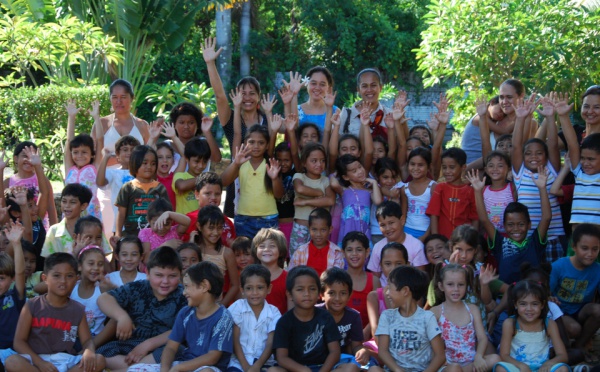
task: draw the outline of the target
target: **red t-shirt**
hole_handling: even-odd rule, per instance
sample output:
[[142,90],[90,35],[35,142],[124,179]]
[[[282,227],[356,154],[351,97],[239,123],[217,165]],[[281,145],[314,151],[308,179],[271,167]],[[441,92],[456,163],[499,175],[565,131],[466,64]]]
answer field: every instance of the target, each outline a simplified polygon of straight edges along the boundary
[[319,276],[325,271],[327,270],[327,260],[330,246],[329,243],[324,247],[320,249],[315,246],[311,240],[308,245],[309,252],[306,266],[314,268],[317,272]]
[[266,297],[266,301],[270,304],[277,307],[282,315],[286,313],[288,309],[287,308],[286,283],[287,273],[284,269],[281,274],[275,279],[271,281],[272,287],[271,291]]
[[353,290],[349,300],[347,306],[358,311],[360,314],[361,319],[363,328],[367,326],[369,323],[367,308],[367,297],[370,292],[373,291],[373,273],[369,272],[366,272],[367,278],[366,284],[362,291]]
[[[224,222],[222,236],[222,244],[225,246],[229,246],[227,243],[228,239],[234,240],[236,237],[234,225],[230,218],[224,215]],[[182,238],[184,242],[187,242],[192,231],[196,230],[197,219],[199,211],[200,210],[196,210],[191,212],[186,215],[190,217],[191,221],[190,225],[185,233]]]
[[[438,183],[435,188],[427,209],[426,214],[432,216],[438,216],[438,233],[439,233],[449,238],[456,227],[465,224],[469,224],[478,219],[473,188],[467,184],[459,186],[455,186],[448,183]],[[427,225],[422,228],[426,229]]]
[[172,187],[173,177],[174,177],[174,173],[170,173],[167,177],[162,177],[157,175],[157,179],[160,183],[164,185],[167,190],[167,193],[170,201],[173,207],[173,210],[176,210],[176,196],[174,191]]

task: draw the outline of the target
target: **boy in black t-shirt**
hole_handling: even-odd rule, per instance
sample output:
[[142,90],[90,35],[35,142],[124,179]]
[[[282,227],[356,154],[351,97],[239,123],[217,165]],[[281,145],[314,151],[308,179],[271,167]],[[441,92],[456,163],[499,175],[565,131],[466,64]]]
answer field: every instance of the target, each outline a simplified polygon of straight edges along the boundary
[[[318,275],[314,269],[306,266],[298,266],[289,271],[286,282],[287,295],[291,298],[295,307],[282,316],[278,322],[275,330],[273,346],[275,350],[276,359],[279,366],[269,368],[268,372],[282,372],[286,371],[303,372],[331,371],[340,359],[340,334],[333,318],[326,309],[315,307],[320,295],[320,283]],[[334,370],[339,371],[349,371],[353,370],[343,367]]]

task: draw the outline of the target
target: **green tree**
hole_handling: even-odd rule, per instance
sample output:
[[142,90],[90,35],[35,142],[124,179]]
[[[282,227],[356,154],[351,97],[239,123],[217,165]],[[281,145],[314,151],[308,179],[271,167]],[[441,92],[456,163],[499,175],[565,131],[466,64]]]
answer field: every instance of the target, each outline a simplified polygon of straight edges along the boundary
[[71,12],[81,19],[88,20],[93,22],[124,45],[124,62],[115,66],[111,72],[112,78],[120,77],[130,81],[138,93],[136,97],[136,106],[143,101],[143,88],[154,65],[161,54],[177,50],[185,41],[194,22],[196,13],[210,5],[225,3],[225,0],[164,0],[160,1],[140,0],[63,0]]
[[600,44],[599,13],[573,4],[572,0],[506,0],[502,1],[488,0],[432,0],[425,18],[427,29],[422,32],[422,43],[416,51],[419,69],[424,74],[424,86],[431,86],[453,78],[464,88],[481,88],[490,91],[497,87],[504,79],[512,77],[521,79],[528,88],[541,92],[559,90],[575,93],[589,82],[597,80],[600,76]]
[[[106,81],[108,64],[121,63],[123,46],[115,42],[112,37],[104,34],[101,29],[89,23],[81,21],[74,17],[62,17],[53,22],[37,21],[35,16],[30,12],[29,8],[12,4],[10,8],[4,8],[5,12],[0,17],[0,47],[2,51],[0,59],[0,66],[12,69],[13,73],[0,79],[0,86],[14,86],[24,83],[27,76],[35,87],[40,83],[33,73],[33,69],[43,71],[50,82],[68,85],[88,85],[92,83]],[[11,13],[14,11],[22,12],[19,14]]]
[[304,73],[311,67],[317,65],[326,65],[334,74],[336,89],[345,93],[354,92],[356,88],[355,77],[357,72],[366,67],[376,67],[382,71],[386,81],[399,79],[401,72],[414,71],[416,67],[411,50],[419,45],[421,24],[420,18],[426,11],[426,0],[333,0],[327,1],[305,0],[263,0],[257,2],[258,15],[251,39],[249,49],[252,60],[252,71],[261,81],[267,83],[267,90],[272,86],[275,71],[283,72],[292,70]]

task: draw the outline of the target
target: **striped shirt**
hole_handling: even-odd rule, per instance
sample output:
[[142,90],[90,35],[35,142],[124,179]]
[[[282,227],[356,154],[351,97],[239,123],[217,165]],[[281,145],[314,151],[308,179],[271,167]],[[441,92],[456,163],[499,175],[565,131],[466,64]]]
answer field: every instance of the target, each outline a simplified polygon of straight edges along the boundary
[[575,184],[570,223],[585,223],[600,224],[600,173],[592,175],[585,174],[582,169],[580,163],[572,171],[575,176]]
[[[513,169],[513,181],[517,191],[518,201],[528,207],[531,221],[531,226],[528,235],[532,234],[534,229],[538,226],[541,219],[541,210],[540,193],[532,178],[535,173],[528,169],[522,164],[518,173]],[[551,187],[556,178],[557,174],[551,163],[547,161],[548,177],[546,186],[551,207],[552,217],[550,225],[547,234],[548,239],[565,235],[563,227],[559,204],[556,196],[549,193]]]

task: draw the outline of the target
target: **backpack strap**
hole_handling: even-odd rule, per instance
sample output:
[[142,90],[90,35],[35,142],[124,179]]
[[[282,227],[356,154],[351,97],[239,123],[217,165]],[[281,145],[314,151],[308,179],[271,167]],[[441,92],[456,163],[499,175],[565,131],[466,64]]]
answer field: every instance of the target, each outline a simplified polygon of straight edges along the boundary
[[351,116],[351,110],[350,108],[346,108],[347,116],[344,125],[343,129],[343,133],[348,133],[349,131],[349,127]]

